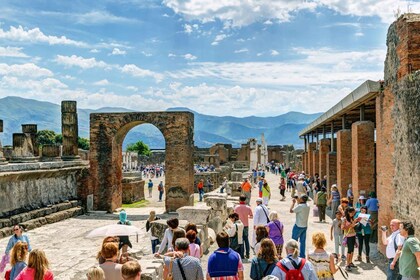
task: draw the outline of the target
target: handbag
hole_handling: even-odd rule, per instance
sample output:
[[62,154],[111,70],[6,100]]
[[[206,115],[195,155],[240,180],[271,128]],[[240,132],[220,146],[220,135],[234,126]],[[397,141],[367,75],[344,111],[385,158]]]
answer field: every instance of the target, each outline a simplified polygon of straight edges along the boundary
[[169,271],[168,269],[168,274],[165,279],[166,280],[173,280],[173,272],[172,274],[173,264],[174,258],[171,258],[170,260]]
[[343,237],[343,239],[341,245],[345,247],[346,245],[347,247],[347,236]]
[[234,236],[233,237],[229,237],[230,243],[229,247],[236,251],[237,250],[238,250],[240,246],[238,242],[238,228],[237,224],[235,224],[236,230],[236,232]]
[[267,220],[267,225],[270,221],[270,220],[266,212],[262,206],[259,207],[261,207],[263,212],[264,212],[265,215]]
[[319,217],[319,211],[317,206],[315,205],[313,209],[313,217]]

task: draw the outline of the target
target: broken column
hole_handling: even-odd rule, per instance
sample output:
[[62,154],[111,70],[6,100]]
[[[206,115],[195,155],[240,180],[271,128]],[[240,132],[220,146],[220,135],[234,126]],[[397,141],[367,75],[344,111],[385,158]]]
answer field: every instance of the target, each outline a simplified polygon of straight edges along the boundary
[[62,121],[62,132],[63,142],[62,155],[62,159],[67,161],[80,159],[78,152],[78,129],[77,106],[77,101],[62,101],[61,105]]
[[42,147],[42,153],[41,161],[46,161],[44,162],[53,161],[61,161],[60,152],[60,146],[59,146],[55,144],[44,144]]
[[21,133],[14,133],[13,136],[13,151],[11,161],[12,162],[16,163],[33,162],[38,158],[34,157],[33,151],[33,147],[31,138],[29,134]]
[[[7,163],[7,162],[5,158],[4,157],[3,150],[1,142],[1,139],[0,141],[0,165],[8,164]],[[0,120],[0,133],[4,132],[3,131],[3,120]]]
[[31,139],[32,142],[33,154],[36,157],[40,156],[39,155],[39,150],[37,138],[37,125],[35,124],[22,124],[22,133],[28,134]]

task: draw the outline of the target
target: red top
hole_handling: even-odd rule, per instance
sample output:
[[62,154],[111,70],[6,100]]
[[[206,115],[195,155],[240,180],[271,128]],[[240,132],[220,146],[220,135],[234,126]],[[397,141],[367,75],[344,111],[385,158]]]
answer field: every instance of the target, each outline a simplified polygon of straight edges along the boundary
[[[15,280],[33,280],[35,276],[35,269],[33,268],[26,267],[25,269],[21,271],[17,277],[16,276]],[[54,278],[53,273],[49,270],[45,273],[44,278],[44,280],[53,280]]]

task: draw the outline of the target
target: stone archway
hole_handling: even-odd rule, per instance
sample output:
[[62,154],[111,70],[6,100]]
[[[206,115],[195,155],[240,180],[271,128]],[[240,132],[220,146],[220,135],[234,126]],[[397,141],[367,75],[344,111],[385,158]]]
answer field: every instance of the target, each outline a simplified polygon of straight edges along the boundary
[[93,209],[100,210],[113,211],[122,205],[122,143],[127,133],[134,127],[141,124],[149,123],[157,127],[162,133],[165,139],[166,147],[166,164],[165,203],[166,211],[174,211],[180,207],[193,204],[193,184],[194,180],[193,157],[194,144],[193,139],[194,117],[191,112],[131,112],[129,113],[95,113],[90,115],[90,193],[93,193]]

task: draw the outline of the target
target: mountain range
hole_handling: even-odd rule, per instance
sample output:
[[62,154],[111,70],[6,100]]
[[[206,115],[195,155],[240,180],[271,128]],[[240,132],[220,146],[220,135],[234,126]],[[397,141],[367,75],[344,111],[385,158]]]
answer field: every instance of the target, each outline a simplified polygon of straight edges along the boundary
[[[235,148],[239,146],[250,138],[257,138],[259,142],[263,132],[268,145],[277,145],[292,144],[296,147],[303,147],[303,142],[298,136],[298,132],[319,116],[322,113],[309,114],[293,112],[271,117],[262,117],[252,116],[246,117],[218,116],[204,115],[189,109],[177,107],[168,109],[167,111],[191,111],[195,117],[194,137],[195,145],[199,147],[209,147],[216,143],[232,144]],[[4,132],[0,134],[0,138],[3,145],[10,145],[12,141],[12,134],[21,132],[21,124],[33,123],[38,125],[38,130],[49,129],[61,134],[61,108],[58,104],[10,96],[0,99],[0,117],[4,124]],[[165,145],[163,136],[157,128],[150,124],[144,124],[134,128],[128,133],[124,142],[124,147],[128,144],[141,140],[154,149],[162,149]],[[89,138],[89,113],[108,112],[128,112],[133,111],[123,108],[115,108],[108,107],[95,110],[78,108],[79,132],[80,137]]]

